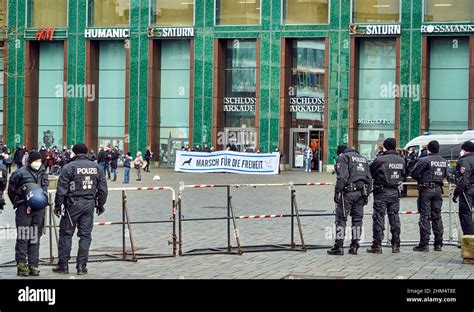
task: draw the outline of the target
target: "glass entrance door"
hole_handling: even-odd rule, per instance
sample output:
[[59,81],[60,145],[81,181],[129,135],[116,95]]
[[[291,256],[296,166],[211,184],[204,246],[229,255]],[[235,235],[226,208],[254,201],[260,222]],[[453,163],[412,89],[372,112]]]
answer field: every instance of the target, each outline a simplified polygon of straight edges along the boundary
[[256,152],[256,132],[254,128],[225,128],[225,145],[235,149],[239,152]]
[[309,133],[307,129],[292,129],[291,132],[291,139],[290,137],[291,143],[290,156],[291,168],[293,169],[304,168],[304,149],[308,146],[309,142]]
[[182,149],[182,147],[187,145],[189,140],[188,139],[176,138],[169,138],[168,140],[168,144],[167,149],[166,158],[162,160],[162,163],[166,163],[169,168],[174,168],[175,164],[176,156],[176,152]]
[[304,168],[304,153],[305,149],[309,146],[312,150],[314,154],[311,167],[315,171],[319,171],[323,168],[321,168],[323,156],[324,136],[324,130],[303,129],[299,128],[297,129],[291,129],[290,138],[290,161],[292,169],[299,169]]

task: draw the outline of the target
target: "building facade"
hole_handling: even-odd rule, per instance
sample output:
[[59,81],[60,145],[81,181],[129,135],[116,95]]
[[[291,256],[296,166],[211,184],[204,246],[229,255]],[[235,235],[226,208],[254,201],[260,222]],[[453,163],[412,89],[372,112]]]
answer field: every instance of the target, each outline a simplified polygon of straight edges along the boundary
[[0,63],[2,139],[9,147],[24,144],[28,147],[69,145],[82,141],[95,149],[110,143],[133,153],[150,144],[163,165],[172,165],[175,150],[186,144],[215,146],[219,150],[233,143],[242,151],[274,151],[278,146],[284,155],[282,162],[292,168],[302,167],[302,150],[310,144],[324,165],[334,163],[338,143],[357,147],[362,154],[372,158],[377,146],[387,137],[396,137],[402,145],[426,131],[433,133],[459,132],[474,128],[474,3],[470,0],[126,0],[0,0]]

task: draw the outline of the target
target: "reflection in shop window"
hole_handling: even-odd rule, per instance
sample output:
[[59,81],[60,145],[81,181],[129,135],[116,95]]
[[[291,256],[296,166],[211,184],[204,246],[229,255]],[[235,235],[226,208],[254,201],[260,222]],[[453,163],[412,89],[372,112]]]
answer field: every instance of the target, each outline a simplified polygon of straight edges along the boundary
[[[290,94],[290,97],[324,99],[325,95],[324,91],[325,71],[324,65],[325,55],[325,44],[324,39],[316,39],[314,40],[302,39],[293,40],[293,51],[292,86],[295,90],[294,94]],[[323,128],[324,110],[320,109],[318,112],[292,112],[292,128],[305,127],[312,125],[317,128]],[[323,108],[325,103],[322,103],[319,108]],[[305,109],[305,104],[300,106]]]
[[352,23],[400,23],[400,4],[401,0],[353,0],[353,16]]
[[284,0],[284,24],[328,24],[329,0],[315,0],[311,1],[291,0]]
[[216,0],[216,25],[256,25],[260,24],[260,20],[261,0]]
[[130,0],[89,0],[89,27],[114,27],[129,26]]
[[64,144],[63,139],[63,98],[56,95],[57,86],[62,86],[64,81],[64,47],[62,42],[41,42],[39,48],[39,74],[38,97],[38,147],[44,146],[48,148],[55,146],[61,147]]
[[28,0],[28,4],[29,26],[36,27],[67,27],[67,18],[68,0]]
[[151,8],[152,16],[151,16],[153,24],[163,26],[189,26],[194,24],[194,0],[152,0],[152,6]]
[[[433,133],[441,132],[445,133],[450,131],[459,133],[468,128],[468,111],[469,81],[469,41],[468,37],[461,38],[430,38],[429,104],[429,130]],[[453,40],[456,40],[457,44],[453,46]]]
[[425,0],[425,19],[424,17],[425,22],[474,22],[474,1],[470,0]]
[[396,51],[394,39],[360,39],[360,54],[358,109],[358,147],[361,154],[371,159],[375,157],[377,145],[381,145],[386,138],[390,137],[394,137],[395,121],[395,95],[389,92],[383,93],[384,88],[395,85],[396,79]]
[[[256,94],[256,40],[236,40],[227,40],[226,50],[225,87],[225,98],[237,98],[244,99],[244,102],[250,103],[255,100]],[[242,111],[238,112],[226,112],[225,127],[242,127],[243,124],[247,127],[255,127],[255,111]]]

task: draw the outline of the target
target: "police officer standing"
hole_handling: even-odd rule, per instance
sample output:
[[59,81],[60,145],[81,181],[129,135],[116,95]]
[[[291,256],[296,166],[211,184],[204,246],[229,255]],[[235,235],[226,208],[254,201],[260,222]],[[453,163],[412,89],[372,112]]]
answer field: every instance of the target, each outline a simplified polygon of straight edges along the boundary
[[[15,259],[17,263],[17,276],[38,276],[40,272],[38,268],[39,260],[40,238],[43,233],[45,208],[48,204],[47,191],[49,183],[48,176],[42,164],[41,154],[36,151],[29,152],[28,165],[20,168],[11,175],[8,187],[8,195],[15,210],[15,219],[17,230],[17,237],[15,249]],[[39,195],[32,189],[40,189],[39,198],[35,198]],[[36,203],[32,200],[38,200]],[[2,175],[6,174],[2,172]]]
[[78,229],[79,245],[76,267],[78,275],[87,274],[87,264],[91,240],[91,234],[93,226],[93,220],[94,208],[99,216],[105,211],[104,207],[107,197],[107,183],[104,171],[99,165],[89,160],[87,155],[88,149],[85,144],[77,144],[72,148],[75,155],[69,163],[62,168],[59,178],[57,191],[55,199],[55,207],[54,211],[57,216],[61,216],[60,225],[58,251],[58,263],[52,272],[68,274],[68,265],[72,244],[72,238],[76,225]]
[[459,214],[461,226],[464,235],[474,235],[474,230],[472,218],[472,207],[474,200],[474,143],[470,141],[465,141],[461,147],[461,156],[458,160],[455,171],[456,185],[453,196],[453,200],[456,204],[458,197],[460,198],[459,205]]
[[443,182],[447,175],[447,169],[448,165],[446,160],[437,154],[439,151],[439,145],[438,141],[434,140],[429,142],[428,147],[428,152],[427,156],[420,158],[413,169],[412,176],[418,183],[419,196],[418,197],[418,210],[420,214],[419,229],[420,227],[420,244],[412,249],[415,251],[424,252],[429,252],[429,244],[431,225],[435,236],[434,251],[441,251],[443,243],[443,228],[441,212],[442,204]]
[[392,239],[392,253],[399,253],[400,249],[400,222],[399,215],[400,193],[399,188],[405,175],[405,160],[399,156],[396,150],[396,140],[393,138],[388,138],[382,143],[385,151],[372,162],[370,166],[370,171],[374,181],[373,194],[374,192],[373,217],[373,242],[371,247],[367,249],[367,253],[382,253],[382,248],[381,246],[384,234],[385,213],[388,213]]
[[371,190],[372,179],[369,168],[367,159],[354,150],[343,145],[339,145],[337,149],[338,156],[336,163],[337,182],[336,183],[334,200],[336,204],[336,235],[335,244],[333,248],[326,252],[330,255],[344,255],[343,244],[345,236],[345,232],[347,217],[350,214],[352,218],[352,240],[349,251],[350,254],[356,254],[359,247],[359,242],[362,231],[363,208],[368,202],[368,197]]
[[8,173],[7,167],[3,164],[4,163],[0,164],[0,215],[4,209],[5,204],[6,206],[5,200],[3,194],[7,185]]

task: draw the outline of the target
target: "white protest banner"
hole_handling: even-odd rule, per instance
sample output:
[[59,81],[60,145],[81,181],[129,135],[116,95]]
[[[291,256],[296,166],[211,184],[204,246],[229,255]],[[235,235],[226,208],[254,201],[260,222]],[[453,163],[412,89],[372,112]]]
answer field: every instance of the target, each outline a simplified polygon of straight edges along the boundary
[[280,158],[279,153],[244,153],[229,151],[219,151],[210,153],[204,152],[199,152],[177,151],[175,165],[175,171],[186,172],[225,172],[245,174],[265,174],[269,175],[278,173]]

